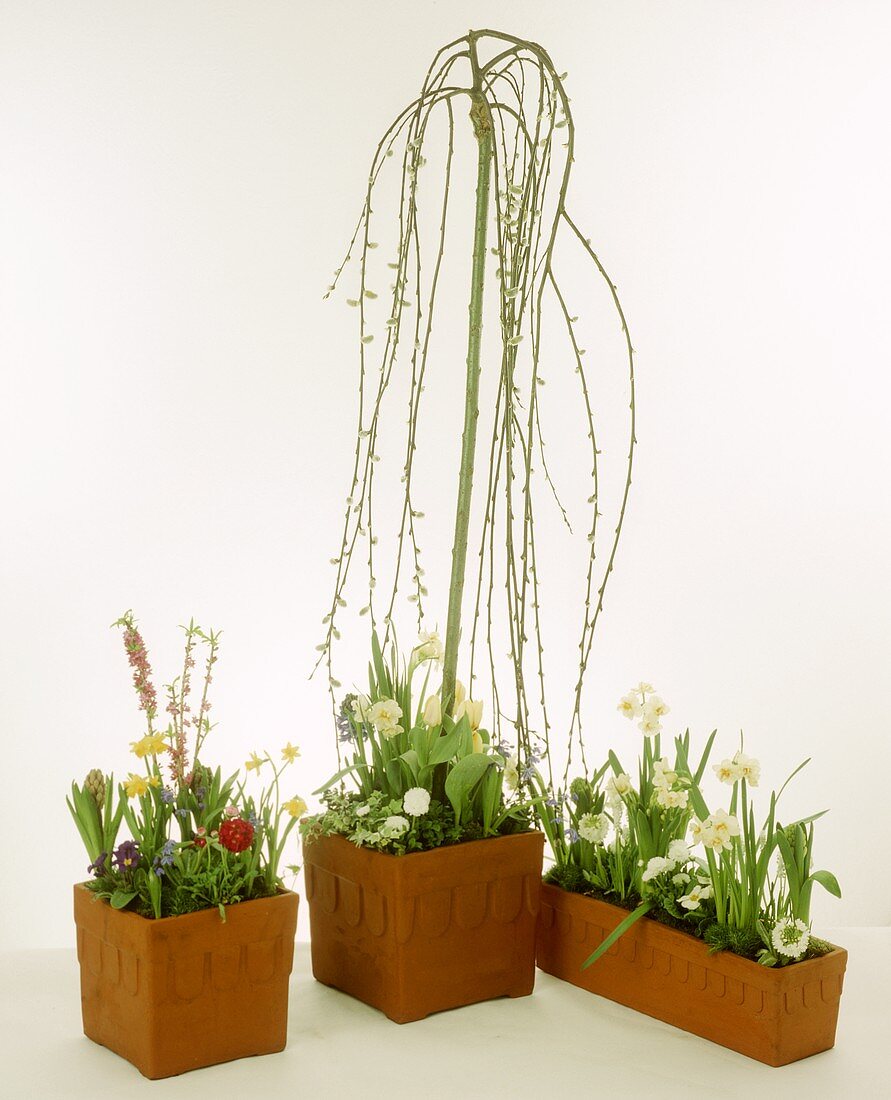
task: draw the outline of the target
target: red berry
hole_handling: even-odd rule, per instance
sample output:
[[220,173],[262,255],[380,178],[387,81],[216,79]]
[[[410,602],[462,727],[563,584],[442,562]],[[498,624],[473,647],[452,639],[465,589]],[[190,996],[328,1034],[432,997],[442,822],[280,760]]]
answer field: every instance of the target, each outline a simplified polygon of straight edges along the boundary
[[222,821],[219,828],[219,841],[226,849],[234,853],[239,853],[251,847],[254,835],[254,827],[246,820],[235,817]]
[[207,842],[204,837],[197,837],[194,841],[194,845],[199,848],[205,847]]

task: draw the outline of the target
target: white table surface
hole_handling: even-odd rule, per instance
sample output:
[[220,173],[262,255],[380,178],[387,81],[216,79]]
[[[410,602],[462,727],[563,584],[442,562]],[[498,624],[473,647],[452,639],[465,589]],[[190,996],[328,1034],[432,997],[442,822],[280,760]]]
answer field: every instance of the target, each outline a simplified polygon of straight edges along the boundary
[[886,991],[891,979],[891,928],[845,929],[825,933],[850,951],[836,1049],[787,1067],[772,1069],[539,973],[534,996],[471,1006],[400,1026],[351,998],[313,982],[307,944],[298,945],[291,985],[289,1047],[281,1054],[238,1061],[155,1082],[144,1079],[133,1066],[82,1036],[77,965],[73,949],[0,954],[0,1095],[6,1100],[50,1100],[85,1097],[212,1097],[353,1098],[357,1100],[441,1100],[567,1096],[676,1097],[680,1100],[720,1097],[880,1100],[891,1097],[891,1020]]

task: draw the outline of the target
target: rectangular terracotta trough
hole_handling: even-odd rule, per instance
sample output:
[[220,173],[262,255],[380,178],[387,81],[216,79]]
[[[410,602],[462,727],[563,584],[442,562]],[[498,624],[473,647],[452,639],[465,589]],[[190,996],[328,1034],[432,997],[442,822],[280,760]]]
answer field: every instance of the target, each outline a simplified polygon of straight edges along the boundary
[[537,949],[537,965],[547,973],[772,1066],[782,1066],[833,1047],[847,954],[839,947],[822,957],[780,968],[769,968],[727,952],[711,953],[703,941],[649,919],[641,919],[594,964],[582,971],[583,962],[628,914],[624,909],[543,883]]
[[243,1057],[283,1051],[286,1043],[289,976],[292,966],[299,896],[291,892],[228,906],[224,923],[217,908],[154,921],[126,911],[117,911],[79,884],[73,888],[84,1034],[133,1063],[148,1078],[164,1078],[190,1070]]
[[338,836],[309,839],[305,844],[306,895],[310,912],[313,972],[316,979],[383,1011],[391,1019],[402,1024],[436,1012],[503,996],[518,997],[532,993],[535,977],[535,943],[544,837],[538,832],[529,832],[397,856],[361,848]]

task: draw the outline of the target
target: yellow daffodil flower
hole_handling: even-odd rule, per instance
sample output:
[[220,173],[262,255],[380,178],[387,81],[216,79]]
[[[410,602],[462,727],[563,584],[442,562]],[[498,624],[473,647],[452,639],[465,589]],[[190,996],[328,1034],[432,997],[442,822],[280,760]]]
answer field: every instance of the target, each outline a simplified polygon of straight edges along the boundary
[[307,805],[303,799],[296,797],[282,804],[282,809],[288,812],[290,816],[296,818],[301,816],[307,811]]
[[289,740],[287,745],[282,750],[282,759],[288,763],[293,763],[296,758],[300,756],[300,752],[299,748],[292,745]]
[[265,761],[254,752],[246,762],[245,767],[247,771],[255,770],[259,770]]
[[150,787],[156,787],[160,786],[160,777],[155,775],[146,777],[130,773],[125,784],[125,790],[128,798],[132,798],[141,796],[148,792]]
[[156,755],[167,748],[167,743],[163,736],[159,734],[148,734],[140,740],[130,744],[131,750],[137,757],[141,759],[148,755]]

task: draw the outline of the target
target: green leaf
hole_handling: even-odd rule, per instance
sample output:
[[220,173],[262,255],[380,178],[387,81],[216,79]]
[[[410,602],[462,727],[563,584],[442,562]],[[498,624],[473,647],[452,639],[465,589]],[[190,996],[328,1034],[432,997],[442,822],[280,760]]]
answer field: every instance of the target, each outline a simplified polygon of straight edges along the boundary
[[451,770],[445,781],[445,792],[452,806],[458,823],[462,821],[462,812],[468,803],[471,792],[489,767],[495,766],[493,760],[485,754],[475,752],[460,759]]
[[376,631],[373,631],[371,640],[373,661],[375,677],[380,688],[386,691],[389,686],[389,680],[383,658],[378,637]]
[[357,761],[343,768],[326,782],[323,786],[312,792],[314,797],[323,793],[346,776],[361,770],[367,770],[368,765]]
[[582,965],[581,969],[584,970],[593,964],[609,950],[613,944],[653,907],[653,901],[644,901],[619,924],[601,943]]
[[842,897],[840,886],[835,876],[830,872],[826,870],[817,870],[811,874],[808,881],[813,881],[818,883],[824,887],[829,893],[838,898]]
[[125,890],[118,888],[110,897],[110,904],[112,908],[119,910],[125,908],[133,899],[137,897],[138,892]]
[[431,766],[445,763],[450,760],[457,754],[461,739],[461,728],[460,723],[450,733],[437,737],[434,741],[426,763]]

